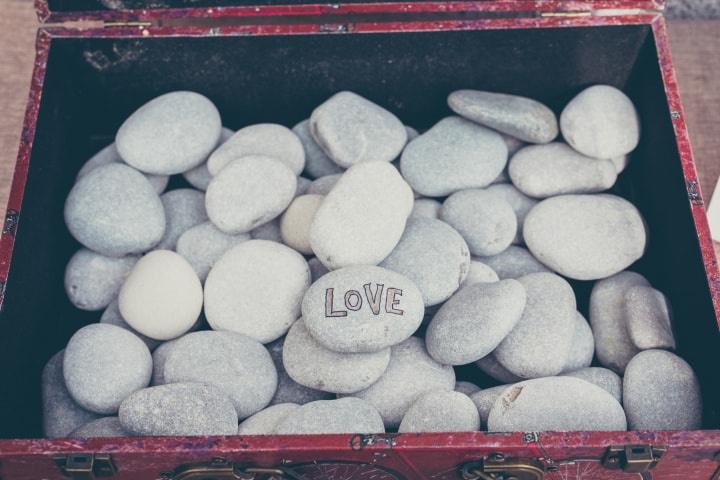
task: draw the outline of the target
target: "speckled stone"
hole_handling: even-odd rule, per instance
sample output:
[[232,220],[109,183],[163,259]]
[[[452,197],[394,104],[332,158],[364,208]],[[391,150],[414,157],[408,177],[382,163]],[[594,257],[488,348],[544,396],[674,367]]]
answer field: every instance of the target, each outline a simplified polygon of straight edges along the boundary
[[534,273],[519,278],[518,280],[526,289],[527,303],[520,319],[510,333],[500,344],[494,352],[495,358],[511,373],[524,378],[534,378],[555,375],[562,371],[569,354],[576,323],[576,300],[571,286],[560,276],[550,273]]
[[344,168],[335,163],[320,147],[312,136],[310,130],[309,119],[306,119],[294,126],[292,130],[299,138],[304,148],[306,161],[304,172],[307,176],[313,179],[335,174],[340,174],[344,172]]
[[438,391],[424,394],[413,403],[404,416],[398,429],[398,433],[419,432],[461,432],[478,431],[480,427],[480,419],[477,408],[467,395],[454,391]]
[[153,369],[151,381],[151,385],[154,386],[162,385],[166,383],[164,373],[165,364],[173,347],[180,338],[164,342],[155,349],[152,354],[153,362]]
[[657,348],[674,349],[676,344],[672,329],[670,303],[663,293],[648,286],[639,285],[628,288],[625,294],[624,305],[627,330],[631,340],[638,349],[643,350]]
[[73,237],[86,247],[101,254],[118,257],[147,251],[160,241],[165,230],[165,215],[162,203],[152,186],[142,174],[130,167],[119,163],[113,163],[93,170],[78,181],[71,190],[65,202],[64,215],[66,225]]
[[248,126],[239,130],[212,153],[208,159],[207,166],[211,175],[216,176],[232,161],[244,157],[270,157],[283,164],[297,176],[302,172],[305,165],[305,154],[303,146],[298,136],[289,129],[281,125],[266,123]]
[[281,216],[280,225],[281,236],[285,244],[304,254],[309,255],[313,253],[309,238],[310,228],[316,212],[320,206],[325,197],[321,195],[309,194],[296,197]]
[[630,429],[635,430],[696,430],[702,428],[702,398],[698,380],[691,366],[681,358],[670,352],[659,350],[647,350],[638,354],[628,363],[623,381],[623,401]]
[[512,208],[515,213],[517,221],[517,230],[516,235],[512,242],[515,244],[523,244],[522,227],[527,213],[538,203],[537,200],[530,198],[513,185],[509,183],[496,183],[484,189],[484,190],[505,200]]
[[370,403],[353,397],[333,400],[324,400],[307,403],[284,418],[275,429],[275,434],[322,434],[345,433],[384,433],[383,422],[378,412]]
[[175,250],[178,238],[185,232],[191,228],[201,223],[206,222],[208,218],[205,207],[205,196],[202,192],[192,189],[186,188],[173,190],[165,193],[160,197],[165,211],[166,219],[166,227],[164,235],[160,242],[156,245],[155,249],[162,249]]
[[334,394],[310,388],[296,382],[290,377],[285,369],[283,362],[283,353],[285,337],[282,337],[266,346],[272,358],[276,368],[278,376],[278,386],[270,405],[285,403],[293,403],[301,405],[313,401],[335,398]]
[[[120,163],[126,165],[120,156],[114,142],[99,151],[95,155],[85,162],[78,172],[76,179],[77,181],[95,168],[113,163]],[[155,175],[144,173],[143,174],[153,187],[157,194],[161,194],[167,186],[169,181],[169,176],[165,175]]]
[[403,152],[400,163],[402,174],[414,190],[422,195],[434,197],[445,196],[463,189],[484,187],[490,184],[503,170],[507,162],[507,147],[498,133],[458,117],[448,117],[435,124],[432,128],[409,143]]
[[65,290],[72,304],[78,309],[93,311],[102,309],[111,303],[116,297],[125,279],[138,259],[138,256],[108,257],[84,248],[78,251],[72,256],[65,269],[64,282]]
[[204,281],[215,262],[229,249],[251,239],[250,234],[244,233],[231,235],[221,231],[210,222],[204,222],[185,231],[178,239],[176,245],[176,251],[190,263],[201,281]]
[[626,417],[621,405],[611,394],[599,387],[583,380],[571,377],[548,377],[526,381],[516,384],[505,390],[495,402],[488,417],[488,432],[516,432],[567,431],[622,431],[627,429]]
[[280,228],[280,216],[270,221],[257,227],[250,232],[250,235],[252,239],[264,240],[282,243],[282,240]]
[[114,325],[125,329],[133,333],[144,342],[150,351],[153,351],[161,342],[146,336],[140,333],[130,326],[123,318],[120,312],[117,299],[114,299],[103,312],[100,319],[100,323]]
[[308,188],[307,191],[308,194],[327,195],[337,183],[343,174],[339,173],[319,177],[313,181]]
[[482,256],[496,255],[506,249],[514,240],[517,230],[517,218],[511,205],[498,195],[479,189],[462,190],[453,194],[445,200],[440,212],[440,219],[446,222],[460,233],[467,243],[470,251],[473,255]]
[[469,396],[473,394],[482,390],[480,387],[471,382],[463,381],[456,381],[455,387],[455,391]]
[[590,195],[564,195],[550,198],[541,202],[528,213],[524,225],[524,239],[529,249],[538,260],[564,276],[579,280],[592,280],[604,278],[624,270],[644,254],[646,243],[646,232],[644,222],[637,208],[625,199],[609,194]]
[[293,403],[280,403],[268,407],[255,414],[241,422],[238,431],[238,435],[270,435],[274,433],[277,425],[289,415],[299,409],[300,405]]
[[143,105],[124,121],[116,134],[116,145],[119,153],[125,162],[141,171],[153,174],[170,175],[184,172],[199,165],[216,146],[221,134],[221,121],[219,112],[213,103],[205,97],[197,93],[185,91],[176,91],[159,96]]
[[513,329],[522,316],[526,301],[525,287],[516,280],[510,279],[491,283],[479,283],[465,287],[445,302],[428,326],[425,337],[428,351],[435,360],[442,364],[461,365],[476,361],[490,354]]
[[614,372],[608,369],[600,367],[588,367],[561,374],[561,376],[568,376],[582,379],[596,385],[610,393],[620,403],[622,399],[622,378]]
[[375,161],[390,162],[399,155],[407,141],[407,133],[401,121],[390,112],[376,104],[352,92],[344,91],[332,96],[312,112],[309,123],[312,136],[325,153],[337,164],[346,168],[364,162]]
[[312,284],[330,271],[324,266],[320,260],[314,257],[308,260],[308,264],[311,274]]
[[197,383],[177,383],[153,387],[141,390],[128,397],[122,404],[119,411],[119,417],[122,427],[134,434],[146,436],[196,436],[219,435],[236,435],[238,428],[238,417],[232,401],[221,389],[212,385]]
[[442,203],[434,199],[428,198],[420,198],[415,200],[410,216],[411,218],[416,217],[438,219],[440,210],[442,206]]
[[92,438],[125,437],[131,435],[121,425],[118,417],[104,417],[92,421],[74,430],[69,436],[73,438]]
[[475,362],[479,369],[489,376],[500,382],[511,384],[524,380],[522,378],[514,374],[509,371],[497,361],[494,354],[491,353]]
[[471,260],[467,275],[463,281],[460,288],[462,288],[479,283],[489,283],[496,282],[500,279],[493,269],[481,262],[475,260]]
[[105,324],[91,324],[80,329],[71,338],[65,350],[63,362],[63,374],[68,391],[75,401],[85,409],[102,414],[111,414],[116,413],[121,402],[129,395],[147,386],[150,381],[152,370],[152,357],[147,347],[137,336],[122,328]]
[[497,275],[501,279],[518,278],[531,273],[550,272],[550,270],[536,259],[527,249],[519,246],[512,245],[497,255],[482,257],[478,257],[477,260],[489,266]]
[[594,353],[594,337],[590,326],[587,321],[580,312],[576,312],[574,323],[575,323],[574,332],[568,356],[562,372],[569,372],[588,367],[591,365]]
[[[195,188],[199,190],[205,191],[213,177],[208,170],[207,162],[205,161],[196,167],[187,171],[182,174],[186,181]],[[221,135],[218,144],[218,146],[226,142],[235,132],[227,128],[223,127],[221,131]]]
[[282,163],[274,158],[259,156],[247,156],[230,162],[223,170],[214,177],[207,189],[205,200],[208,217],[222,231],[233,234],[248,232],[260,225],[268,222],[280,215],[293,200],[297,185],[297,178],[293,172]]
[[640,133],[640,123],[639,116],[631,100],[621,91],[616,88],[606,85],[596,85],[583,90],[568,103],[560,115],[560,127],[564,138],[574,149],[588,156],[603,159],[608,159],[631,152],[638,145]]
[[507,385],[502,385],[481,390],[470,395],[470,398],[477,408],[481,421],[481,429],[486,431],[489,414],[495,402],[503,393],[506,389],[513,386],[509,384]]
[[458,90],[450,94],[448,98],[448,104],[453,111],[468,119],[529,143],[546,143],[552,141],[558,134],[558,125],[556,117],[553,111],[543,104],[535,100],[520,96],[473,90]]
[[263,343],[268,343],[284,335],[300,314],[300,307],[303,296],[310,285],[310,272],[306,261],[299,253],[284,245],[264,240],[250,240],[230,249],[215,263],[205,282],[205,314],[211,327],[216,330],[227,330],[245,334]]

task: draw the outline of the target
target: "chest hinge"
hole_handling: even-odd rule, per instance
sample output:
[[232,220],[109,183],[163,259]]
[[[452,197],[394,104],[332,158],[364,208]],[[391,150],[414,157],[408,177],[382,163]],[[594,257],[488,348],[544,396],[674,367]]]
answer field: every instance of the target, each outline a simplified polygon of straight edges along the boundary
[[113,477],[117,471],[110,454],[96,453],[98,454],[86,453],[77,453],[66,455],[54,456],[53,460],[64,476],[73,480],[95,480],[101,478]]
[[607,448],[602,460],[602,465],[606,468],[620,470],[630,473],[639,473],[646,472],[655,467],[663,455],[668,450],[666,446],[638,445],[612,446]]

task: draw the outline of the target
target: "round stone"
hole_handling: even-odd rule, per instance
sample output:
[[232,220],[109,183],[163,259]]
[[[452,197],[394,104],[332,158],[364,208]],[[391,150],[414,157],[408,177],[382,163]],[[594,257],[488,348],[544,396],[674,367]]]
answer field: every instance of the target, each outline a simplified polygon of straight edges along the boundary
[[320,147],[312,136],[310,130],[309,118],[294,126],[292,130],[299,138],[303,146],[305,153],[305,168],[304,173],[313,180],[322,177],[335,174],[340,174],[344,172],[344,168],[335,163]]
[[[207,160],[196,167],[187,171],[182,174],[186,181],[195,188],[199,190],[206,191],[209,184],[213,177],[208,170]],[[228,139],[234,135],[233,131],[227,128],[223,127],[221,131],[220,140],[219,138],[218,146],[224,144]]]
[[195,226],[208,220],[208,218],[205,207],[205,196],[202,192],[192,189],[187,188],[174,190],[164,193],[160,198],[163,204],[166,216],[166,227],[164,235],[160,242],[156,245],[155,249],[175,250],[178,238],[186,231]]
[[238,435],[272,435],[279,423],[292,413],[299,409],[300,405],[293,403],[283,403],[270,406],[255,414],[241,422],[238,431]]
[[319,177],[312,182],[308,188],[307,193],[310,194],[323,195],[327,195],[337,183],[343,174],[339,173]]
[[159,96],[140,107],[122,124],[116,135],[116,145],[119,153],[125,162],[141,171],[153,174],[168,175],[181,173],[195,167],[204,161],[217,144],[221,134],[221,121],[219,112],[213,103],[205,97],[197,93],[186,91],[176,91]]
[[432,128],[409,143],[403,151],[400,164],[403,176],[415,191],[423,195],[433,197],[445,196],[464,189],[485,187],[491,183],[503,170],[507,162],[507,148],[500,135],[496,132],[458,117],[448,117],[435,124]]
[[481,262],[475,260],[471,260],[468,271],[468,273],[461,285],[462,288],[479,283],[490,283],[499,281],[499,278],[493,269]]
[[164,372],[165,364],[173,347],[180,338],[168,341],[163,343],[154,350],[152,354],[153,362],[153,370],[151,382],[152,386],[162,385],[166,383]]
[[205,280],[212,267],[223,254],[231,248],[250,239],[250,234],[246,233],[234,234],[228,234],[220,230],[210,222],[205,222],[186,230],[178,239],[176,245],[176,251],[190,263],[201,281]]
[[263,343],[268,343],[284,335],[300,314],[300,306],[304,295],[310,284],[310,272],[306,261],[299,253],[284,245],[264,240],[250,240],[228,250],[215,264],[208,275],[205,284],[205,312],[209,325],[215,330],[229,330],[249,336]]
[[330,271],[320,261],[320,260],[314,257],[308,260],[308,264],[311,274],[312,284],[316,281],[321,277],[328,273]]
[[280,228],[280,218],[278,217],[270,221],[257,227],[250,232],[250,235],[252,239],[264,240],[282,243],[282,240]]
[[165,230],[165,215],[162,203],[152,186],[142,174],[132,168],[120,163],[113,163],[93,170],[78,181],[72,188],[65,202],[64,215],[66,225],[73,237],[86,247],[104,255],[118,257],[147,251],[160,241]]
[[474,404],[467,395],[454,391],[438,391],[424,394],[413,403],[404,416],[398,429],[398,433],[421,432],[461,432],[478,431],[480,427],[480,419],[478,411]]
[[702,428],[702,398],[698,380],[691,366],[681,358],[674,354],[663,350],[646,350],[638,354],[628,363],[623,381],[623,403],[631,430],[697,430]]
[[523,380],[524,379],[514,374],[509,371],[497,361],[494,354],[491,353],[485,357],[478,360],[475,363],[482,372],[494,379],[505,384],[512,384]]
[[519,278],[531,273],[550,272],[548,268],[537,260],[527,249],[519,246],[512,245],[496,255],[476,258],[481,262],[485,264],[493,270],[500,279]]
[[325,197],[321,195],[308,194],[296,197],[282,215],[280,222],[280,229],[283,242],[301,253],[309,255],[313,253],[310,243],[309,237],[311,225],[316,212]]
[[[120,163],[126,165],[118,153],[115,143],[112,143],[101,150],[83,164],[77,175],[76,180],[78,180],[97,167],[114,163]],[[165,175],[154,175],[141,172],[144,175],[158,195],[164,191],[168,184],[169,180],[169,176]]]
[[622,396],[622,386],[623,382],[622,378],[612,371],[608,369],[600,367],[588,367],[561,374],[561,376],[566,376],[578,378],[589,382],[602,388],[612,395],[618,402],[621,402]]
[[576,312],[574,323],[575,323],[574,334],[572,339],[569,353],[564,367],[562,372],[570,372],[585,368],[590,366],[592,362],[594,353],[594,339],[592,331],[587,321],[580,312]]
[[93,311],[102,309],[111,303],[116,297],[125,279],[138,259],[138,256],[108,257],[86,249],[81,249],[74,254],[66,266],[64,280],[65,290],[72,304],[78,309]]
[[523,244],[522,229],[526,215],[538,202],[538,201],[527,196],[510,183],[496,183],[485,188],[484,190],[506,201],[511,207],[515,213],[517,221],[517,230],[516,235],[512,242],[515,244]]
[[480,387],[471,382],[463,381],[456,381],[455,390],[457,392],[464,394],[468,396],[472,395],[472,394],[482,390]]
[[507,389],[513,385],[502,385],[489,388],[471,394],[470,399],[474,404],[478,411],[481,422],[481,427],[483,430],[487,430],[487,424],[489,415],[492,408],[496,401],[503,393]]
[[630,339],[638,349],[643,350],[657,348],[674,349],[676,344],[672,329],[670,303],[663,293],[648,286],[639,285],[630,287],[626,292],[624,304],[627,329]]
[[99,438],[122,437],[130,436],[130,433],[125,430],[121,425],[118,417],[104,417],[92,421],[74,430],[69,436],[72,438]]
[[272,358],[276,368],[278,376],[278,386],[274,396],[270,403],[272,405],[287,403],[293,403],[301,405],[318,400],[325,400],[335,398],[335,395],[329,392],[309,388],[294,381],[287,372],[283,363],[283,355],[285,336],[267,345],[267,348]]
[[560,115],[560,127],[564,138],[574,149],[588,156],[603,159],[608,159],[629,153],[639,144],[640,124],[639,116],[631,100],[621,91],[614,87],[606,85],[596,85],[586,89],[581,92],[569,102]]
[[411,217],[420,217],[425,218],[438,219],[440,210],[442,206],[442,203],[434,199],[428,198],[421,198],[415,200],[410,216]]
[[637,208],[625,199],[609,194],[591,195],[564,195],[546,199],[533,208],[527,216],[524,225],[524,238],[529,249],[538,260],[564,276],[579,280],[591,280],[605,278],[621,271],[643,256],[646,244],[646,232],[644,222]]
[[116,299],[110,303],[101,316],[100,323],[114,325],[125,329],[133,333],[144,342],[150,351],[153,351],[161,342],[146,336],[138,332],[127,323],[123,318],[120,312],[119,307],[118,300]]
[[68,391],[75,401],[83,408],[100,414],[113,414],[117,412],[121,402],[132,393],[149,385],[152,371],[152,357],[147,347],[137,336],[122,328],[105,324],[92,324],[78,330],[71,338],[65,350],[63,364],[63,374]]
[[248,232],[258,226],[268,222],[281,214],[287,207],[294,197],[297,185],[297,176],[281,162],[272,158],[253,155],[231,161],[223,170],[214,177],[207,189],[205,200],[208,217],[222,231],[233,234]]
[[350,397],[333,400],[324,400],[307,403],[289,414],[276,426],[274,433],[282,435],[291,434],[328,434],[351,433],[367,434],[374,433],[384,433],[383,422],[377,410],[369,403],[357,398]]

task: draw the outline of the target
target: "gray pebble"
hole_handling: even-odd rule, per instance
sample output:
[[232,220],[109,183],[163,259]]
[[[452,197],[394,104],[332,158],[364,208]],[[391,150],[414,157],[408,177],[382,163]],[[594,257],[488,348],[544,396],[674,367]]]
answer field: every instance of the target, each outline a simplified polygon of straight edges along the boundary
[[502,171],[491,183],[491,185],[496,184],[501,184],[510,183],[511,181],[509,175],[508,176],[507,163],[505,167]]
[[72,256],[65,269],[64,282],[65,290],[72,304],[79,309],[93,311],[102,309],[111,303],[116,297],[125,279],[138,259],[138,256],[108,257],[86,249],[81,249]]
[[473,394],[482,390],[480,387],[471,382],[463,381],[456,381],[455,387],[455,391],[469,396]]
[[133,328],[124,320],[120,312],[117,299],[114,299],[103,312],[100,319],[100,323],[114,325],[125,329],[133,333],[144,342],[150,351],[153,351],[161,342],[146,336],[140,333]]
[[312,184],[312,180],[301,176],[297,178],[297,186],[295,196],[296,197],[307,194],[311,184]]
[[518,278],[531,273],[550,272],[550,270],[536,259],[527,249],[519,246],[511,245],[500,253],[492,256],[480,257],[475,259],[491,267],[500,279]]
[[405,125],[405,129],[407,134],[407,142],[409,142],[414,139],[418,137],[420,134],[417,129],[407,125]]
[[491,353],[475,362],[479,369],[487,375],[500,382],[510,384],[518,382],[524,379],[514,374],[509,371],[497,361],[494,354]]
[[512,242],[515,244],[523,244],[522,229],[526,215],[538,202],[538,201],[529,197],[519,190],[513,185],[509,183],[497,183],[487,187],[484,190],[501,198],[507,202],[512,208],[515,213],[517,221],[517,230],[516,235]]
[[610,159],[614,166],[618,175],[626,168],[630,161],[630,154],[625,154],[623,155],[617,156]]
[[415,200],[410,216],[411,217],[416,217],[438,219],[439,217],[439,212],[442,206],[442,203],[434,199],[428,198],[420,198]]
[[304,148],[306,161],[304,173],[312,179],[315,179],[334,174],[340,174],[344,172],[344,168],[335,163],[320,147],[311,135],[309,124],[309,118],[295,125],[292,130],[299,138]]
[[280,403],[268,407],[255,414],[241,422],[238,431],[238,435],[270,435],[274,433],[279,423],[292,413],[299,409],[300,405],[293,403]]
[[68,391],[76,402],[86,409],[101,414],[114,414],[123,400],[132,393],[149,385],[152,371],[152,357],[146,345],[136,336],[129,331],[113,325],[103,324],[91,324],[80,329],[71,338],[65,350],[63,365],[63,373]]
[[229,249],[251,239],[250,234],[246,233],[234,234],[228,234],[220,230],[210,222],[205,222],[186,230],[178,239],[176,245],[176,251],[188,261],[197,274],[201,281],[204,281],[215,262]]
[[152,386],[164,385],[166,382],[164,374],[165,364],[170,354],[173,347],[180,338],[164,342],[155,349],[152,354],[153,362],[153,369],[151,381]]
[[312,256],[313,252],[309,239],[310,228],[316,212],[324,200],[324,196],[313,194],[307,194],[295,197],[282,215],[280,221],[280,226],[283,243],[303,254]]
[[481,390],[470,395],[470,398],[476,406],[480,417],[482,430],[487,430],[488,418],[491,410],[496,401],[503,393],[506,389],[513,386],[509,384],[507,385],[502,385]]
[[467,275],[460,286],[462,288],[479,283],[490,283],[499,281],[499,278],[493,269],[481,262],[475,260],[471,260]]
[[160,197],[165,211],[166,219],[166,228],[162,239],[155,248],[174,250],[176,246],[178,238],[185,232],[191,228],[201,223],[206,222],[208,218],[205,207],[205,196],[202,192],[192,189],[178,189],[167,192]]
[[[125,164],[120,156],[114,142],[98,152],[85,163],[78,172],[76,179],[77,181],[91,171],[100,166],[107,165],[113,163],[118,163]],[[144,173],[143,174],[153,187],[157,194],[161,194],[167,186],[169,182],[169,175],[155,175]]]
[[162,202],[149,182],[142,174],[130,167],[119,163],[114,163],[95,169],[83,177],[74,185],[65,202],[64,215],[66,224],[73,237],[86,247],[101,254],[117,257],[147,251],[159,242],[165,230],[165,216]]
[[[186,181],[195,188],[199,190],[206,191],[209,184],[213,177],[208,170],[207,160],[196,167],[187,171],[182,174]],[[227,128],[223,127],[221,131],[221,135],[218,144],[218,146],[226,142],[235,132]]]
[[676,345],[672,329],[671,312],[669,301],[662,292],[648,286],[637,285],[629,288],[625,294],[625,314],[627,329],[630,339],[638,349],[643,350],[657,348],[674,349]]
[[[506,145],[508,152],[508,158],[510,158],[519,150],[528,144],[519,139],[507,134],[499,132],[501,136]],[[506,179],[503,183],[507,183],[510,179],[506,177]]]
[[594,337],[590,326],[586,320],[580,312],[576,312],[574,323],[575,323],[574,332],[568,356],[562,372],[569,372],[588,367],[591,365],[594,353]]
[[403,152],[400,163],[402,174],[415,191],[422,195],[434,197],[445,196],[463,189],[486,187],[501,173],[507,162],[507,147],[498,133],[458,117],[448,117],[435,124],[432,128],[409,143]]
[[122,404],[119,411],[119,417],[122,427],[136,435],[149,436],[197,436],[220,435],[236,435],[238,428],[238,417],[232,401],[221,389],[212,385],[197,383],[178,383],[152,387],[141,390],[128,397]]
[[337,174],[333,174],[320,177],[312,181],[310,185],[307,190],[307,194],[327,195],[337,183],[343,175],[339,173]]
[[480,427],[480,419],[477,408],[467,395],[454,391],[438,391],[424,394],[413,403],[404,416],[398,429],[398,433],[417,432],[461,432],[478,431]]
[[276,368],[278,376],[278,386],[270,405],[274,405],[284,403],[293,403],[301,405],[313,401],[335,398],[335,395],[331,393],[309,388],[294,381],[288,374],[283,364],[283,356],[284,342],[286,337],[282,337],[266,346],[272,358]]
[[320,260],[314,257],[308,260],[308,264],[311,274],[312,283],[316,282],[320,278],[330,271],[324,266]]
[[646,245],[646,232],[644,222],[637,208],[628,201],[616,196],[607,194],[590,195],[564,195],[546,199],[533,208],[527,216],[524,225],[524,238],[529,249],[538,260],[564,276],[579,280],[593,280],[608,277],[625,269],[642,256]]
[[252,239],[264,240],[282,243],[282,238],[280,226],[280,216],[270,221],[257,227],[250,232],[250,235]]
[[600,367],[588,367],[561,374],[561,376],[568,376],[582,379],[596,385],[610,393],[620,403],[622,399],[622,378],[614,372],[608,369]]
[[323,434],[346,433],[384,433],[383,422],[378,412],[370,403],[354,397],[332,400],[323,400],[307,403],[288,415],[275,428],[275,434]]
[[698,380],[691,366],[681,358],[670,352],[659,350],[646,350],[636,355],[628,364],[623,381],[623,402],[626,412],[630,429],[635,430],[696,430],[702,428],[702,398]]
[[210,100],[197,93],[185,91],[176,91],[159,96],[146,103],[125,120],[116,134],[116,145],[119,153],[125,162],[141,171],[153,174],[170,175],[184,172],[202,163],[216,146],[221,134],[221,121],[219,112]]
[[94,438],[123,437],[130,436],[130,433],[125,430],[120,423],[119,418],[114,416],[112,417],[105,417],[94,420],[74,430],[69,436],[73,438]]

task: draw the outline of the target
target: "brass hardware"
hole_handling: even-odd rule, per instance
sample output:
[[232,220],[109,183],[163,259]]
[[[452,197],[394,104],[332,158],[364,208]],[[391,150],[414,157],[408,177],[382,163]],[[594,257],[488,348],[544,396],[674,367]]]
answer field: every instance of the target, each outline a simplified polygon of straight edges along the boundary
[[645,444],[641,445],[609,446],[601,461],[602,465],[606,468],[611,469],[620,469],[625,472],[632,473],[639,473],[646,472],[656,466],[662,456],[668,449],[663,446],[653,446]]
[[101,478],[112,477],[117,471],[110,455],[99,453],[95,454],[89,453],[79,453],[77,454],[61,455],[53,457],[53,460],[60,470],[63,475],[74,480],[94,480]]
[[174,472],[162,473],[161,478],[169,480],[301,480],[301,478],[290,469],[286,467],[265,467],[243,466],[239,464],[235,464],[221,458],[216,458],[208,462],[203,462],[179,466]]
[[524,458],[507,458],[501,453],[492,453],[486,458],[480,461],[467,463],[460,466],[460,476],[464,480],[542,480],[546,471],[543,465],[537,460]]

